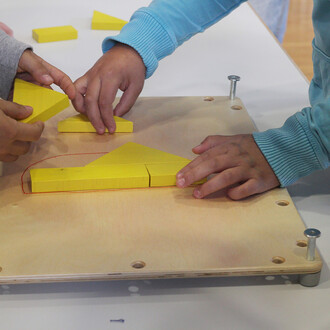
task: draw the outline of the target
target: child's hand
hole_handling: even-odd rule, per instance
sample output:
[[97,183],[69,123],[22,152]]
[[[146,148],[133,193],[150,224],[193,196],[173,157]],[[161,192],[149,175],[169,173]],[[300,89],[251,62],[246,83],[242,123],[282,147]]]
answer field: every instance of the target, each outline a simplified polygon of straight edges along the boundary
[[252,135],[236,135],[232,136],[209,136],[198,146],[193,148],[193,152],[201,155],[177,173],[177,186],[183,188],[212,174],[216,174],[212,178],[202,185],[195,188],[193,194],[194,198],[202,198],[216,191],[223,189],[227,189],[227,196],[235,200],[238,200],[254,194],[261,193],[279,186],[279,182],[272,169],[256,144]]
[[18,122],[17,119],[23,119],[31,115],[32,111],[32,107],[28,107],[0,99],[0,161],[9,162],[15,161],[19,156],[28,152],[31,142],[39,139],[45,125],[41,122],[37,122],[33,124],[29,124]]
[[45,61],[30,50],[25,50],[22,55],[19,62],[17,71],[18,73],[18,77],[22,78],[22,79],[38,83],[41,85],[50,86],[53,82],[57,85],[67,94],[70,99],[74,99],[76,92],[73,83],[69,77],[64,73],[60,70]]
[[[145,66],[139,54],[131,47],[121,44],[117,44],[100,58],[91,69],[74,83],[76,87],[77,91],[73,104],[77,111],[86,114],[96,130],[98,134],[103,134],[106,126],[110,133],[114,133],[116,126],[112,115],[121,116],[130,110],[143,88],[145,76]],[[117,106],[113,109],[112,105],[115,99],[118,89],[124,92]]]
[[5,24],[1,22],[0,23],[0,30],[2,30],[7,34],[12,37],[13,35],[13,31]]

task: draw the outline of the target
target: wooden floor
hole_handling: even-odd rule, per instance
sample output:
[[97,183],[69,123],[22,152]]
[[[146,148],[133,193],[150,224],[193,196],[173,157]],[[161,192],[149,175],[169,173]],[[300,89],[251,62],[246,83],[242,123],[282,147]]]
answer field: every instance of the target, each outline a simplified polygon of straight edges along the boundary
[[312,24],[312,14],[313,2],[310,0],[290,0],[290,5],[287,29],[283,43],[283,47],[291,57],[308,79],[311,80],[313,76],[312,55],[312,48],[311,43],[314,36]]

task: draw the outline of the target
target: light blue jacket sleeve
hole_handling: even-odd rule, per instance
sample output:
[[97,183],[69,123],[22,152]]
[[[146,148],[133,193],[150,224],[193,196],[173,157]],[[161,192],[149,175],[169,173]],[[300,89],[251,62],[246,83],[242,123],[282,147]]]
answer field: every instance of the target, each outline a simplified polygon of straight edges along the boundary
[[314,0],[313,21],[315,36],[313,43],[313,58],[314,76],[311,82],[309,90],[309,95],[311,106],[306,108],[292,116],[287,120],[282,128],[269,130],[265,132],[254,133],[254,139],[270,164],[283,187],[291,184],[301,177],[308,175],[315,171],[327,168],[330,164],[330,0]]
[[114,46],[117,41],[128,45],[135,49],[141,56],[146,67],[146,78],[150,77],[156,69],[160,60],[173,52],[177,47],[197,33],[202,32],[228,14],[246,0],[154,0],[148,7],[142,8],[136,11],[131,18],[129,24],[125,25],[118,36],[106,38],[103,42],[102,47],[104,53]]
[[[314,7],[313,18],[315,34],[313,49],[314,77],[310,86],[310,100],[311,106],[305,108],[288,119],[282,128],[254,133],[254,139],[278,178],[282,186],[286,186],[315,171],[329,167],[330,137],[330,99],[329,94],[330,80],[330,0],[314,0]],[[159,60],[170,54],[181,44],[197,33],[201,32],[228,14],[245,1],[231,0],[154,0],[149,7],[140,9],[134,13],[130,21],[122,30],[118,36],[106,38],[103,43],[103,51],[106,52],[118,42],[130,45],[140,54],[146,67],[146,78],[150,77],[157,68]]]

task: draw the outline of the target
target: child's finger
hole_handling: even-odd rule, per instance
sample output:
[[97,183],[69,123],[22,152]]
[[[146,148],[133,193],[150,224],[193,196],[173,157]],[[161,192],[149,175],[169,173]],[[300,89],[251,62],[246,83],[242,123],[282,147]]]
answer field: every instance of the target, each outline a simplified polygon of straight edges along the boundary
[[236,187],[232,188],[230,188],[227,192],[228,197],[229,197],[234,200],[239,200],[255,194],[263,192],[267,190],[260,189],[260,185],[257,180],[253,179],[251,179]]
[[85,97],[85,103],[86,113],[90,121],[96,130],[98,134],[103,134],[105,131],[105,127],[101,117],[100,110],[98,104],[98,100],[100,88],[100,82],[98,79],[94,79],[89,83]]
[[13,30],[10,28],[5,24],[1,22],[0,23],[0,30],[2,30],[7,34],[12,37],[13,35]]
[[224,142],[226,137],[224,136],[216,135],[218,136],[209,136],[202,141],[201,144],[193,148],[192,151],[196,154],[200,154],[206,151],[223,142]]
[[54,81],[54,80],[51,76],[49,70],[44,66],[40,57],[39,57],[30,50],[26,50],[22,55],[19,64],[20,69],[24,72],[27,72],[31,74],[35,80],[42,84],[49,85],[51,85]]
[[76,91],[75,97],[72,101],[72,103],[75,109],[79,112],[85,114],[86,112],[84,96],[87,90],[87,86],[88,80],[86,74],[75,81],[74,84]]
[[28,106],[24,106],[16,103],[0,99],[0,109],[8,116],[14,119],[20,120],[26,118],[32,114],[32,107]]
[[219,190],[226,188],[240,182],[247,180],[248,176],[246,172],[242,171],[242,168],[238,167],[230,168],[218,174],[199,187],[196,187],[193,193],[194,197],[199,199]]
[[134,84],[130,84],[121,97],[120,101],[115,108],[114,113],[117,116],[121,116],[128,112],[132,107],[134,105],[136,100],[141,92],[143,85],[141,88],[138,86]]
[[15,140],[24,141],[37,141],[40,137],[44,128],[44,123],[40,121],[39,121],[32,124],[28,124],[19,122],[17,122],[17,131],[16,135]]
[[31,142],[21,141],[14,141],[9,147],[9,153],[14,156],[18,156],[26,154],[29,150],[30,148]]
[[48,71],[53,79],[55,84],[59,86],[68,96],[72,101],[75,97],[76,95],[76,90],[74,85],[69,76],[57,68],[46,62],[46,61],[42,60],[42,62],[45,67]]
[[108,129],[110,133],[114,133],[116,129],[116,125],[115,121],[113,117],[113,107],[112,105],[115,100],[116,94],[119,87],[119,83],[112,79],[102,79],[100,93],[98,102],[101,115],[103,122]]

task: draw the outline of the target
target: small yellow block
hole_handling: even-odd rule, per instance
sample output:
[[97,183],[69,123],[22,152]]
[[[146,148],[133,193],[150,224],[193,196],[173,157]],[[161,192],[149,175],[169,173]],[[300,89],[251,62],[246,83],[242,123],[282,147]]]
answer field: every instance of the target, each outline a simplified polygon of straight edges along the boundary
[[[146,166],[150,176],[150,187],[171,186],[176,186],[176,175],[181,169],[187,165],[190,161],[184,162],[169,163],[157,164],[146,164]],[[194,185],[199,184],[206,182],[206,178],[194,183]]]
[[32,37],[39,43],[52,42],[57,41],[68,40],[77,39],[78,37],[78,31],[73,27],[69,25],[65,26],[63,26],[44,28],[32,29]]
[[[85,115],[79,114],[74,116],[58,122],[58,131],[61,132],[97,132],[93,126],[89,120]],[[120,117],[114,116],[116,124],[116,132],[133,132],[133,122]]]
[[138,144],[137,143],[129,142],[101,157],[85,166],[98,166],[114,164],[153,164],[162,163],[185,162],[191,162],[188,159],[178,156],[159,150]]
[[95,30],[121,30],[124,25],[128,23],[127,21],[102,13],[98,11],[94,11],[92,21],[92,29]]
[[66,108],[70,105],[69,101],[68,96],[62,93],[43,87],[18,79],[16,79],[14,85],[14,89],[13,102],[33,107],[33,111],[32,115],[27,118],[19,121],[25,123],[33,123],[40,120],[45,121],[49,119],[58,113]]
[[168,163],[162,164],[146,164],[146,166],[150,176],[150,187],[171,186],[177,185],[176,184],[176,175],[183,167],[187,165],[190,161],[185,162]]
[[149,175],[145,165],[140,165],[123,164],[119,165],[113,165],[96,167],[83,167],[61,168],[50,168],[30,169],[32,192],[43,192],[66,191],[89,190],[115,189],[124,188],[136,188],[149,187]]

